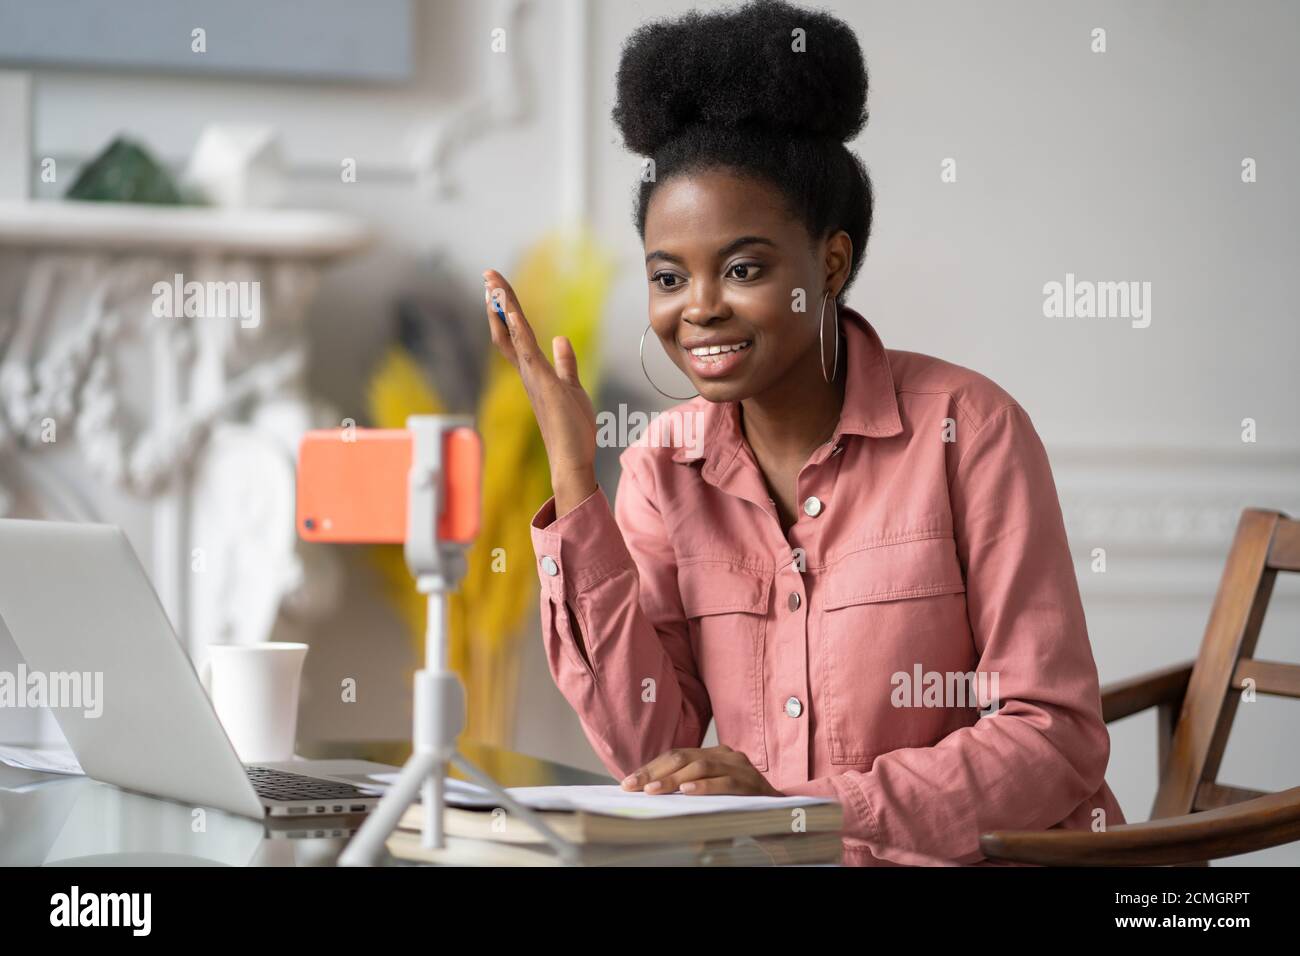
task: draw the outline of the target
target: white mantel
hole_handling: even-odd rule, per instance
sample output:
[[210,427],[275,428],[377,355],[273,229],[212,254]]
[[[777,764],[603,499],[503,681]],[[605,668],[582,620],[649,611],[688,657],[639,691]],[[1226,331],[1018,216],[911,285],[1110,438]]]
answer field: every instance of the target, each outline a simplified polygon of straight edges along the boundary
[[[363,224],[347,216],[317,211],[237,210],[82,202],[0,202],[0,516],[111,522],[125,528],[190,654],[211,643],[267,640],[282,612],[323,609],[319,583],[332,577],[329,554],[302,548],[293,530],[294,464],[298,436],[308,428],[333,422],[326,410],[313,407],[302,382],[308,351],[304,323],[322,269],[368,246],[372,234]],[[181,274],[187,282],[258,282],[261,316],[256,326],[231,318],[159,318],[153,313],[153,285]],[[0,726],[0,740],[33,737],[32,729]],[[6,635],[0,635],[0,669],[16,651]],[[294,601],[311,585],[312,601]]]
[[321,264],[364,248],[371,239],[370,230],[357,220],[336,213],[302,210],[245,210],[202,207],[74,201],[0,201],[0,245],[24,248],[85,249],[145,254],[183,249],[208,251],[230,256],[262,256]]

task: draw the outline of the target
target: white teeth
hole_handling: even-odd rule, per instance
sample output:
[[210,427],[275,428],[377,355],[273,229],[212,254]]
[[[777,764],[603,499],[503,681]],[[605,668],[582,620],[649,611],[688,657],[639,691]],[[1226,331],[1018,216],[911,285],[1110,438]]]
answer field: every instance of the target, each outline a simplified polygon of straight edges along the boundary
[[749,346],[750,342],[745,342],[735,345],[709,346],[694,348],[690,350],[692,355],[704,357],[702,356],[714,355],[734,351],[739,351]]

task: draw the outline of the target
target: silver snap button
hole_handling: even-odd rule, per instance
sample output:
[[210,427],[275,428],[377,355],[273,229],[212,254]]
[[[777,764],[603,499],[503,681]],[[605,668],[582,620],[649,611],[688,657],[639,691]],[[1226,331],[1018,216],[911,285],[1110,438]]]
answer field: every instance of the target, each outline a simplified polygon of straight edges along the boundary
[[815,496],[811,496],[804,501],[803,509],[807,515],[815,517],[823,511],[823,503]]
[[796,718],[800,716],[802,712],[802,705],[797,697],[792,696],[786,701],[785,708],[786,715],[792,718]]
[[553,557],[549,555],[545,555],[541,562],[543,569],[547,575],[554,576],[559,573],[559,568],[558,564]]
[[796,611],[800,608],[801,600],[800,595],[796,592],[791,592],[788,599],[788,605],[791,612]]

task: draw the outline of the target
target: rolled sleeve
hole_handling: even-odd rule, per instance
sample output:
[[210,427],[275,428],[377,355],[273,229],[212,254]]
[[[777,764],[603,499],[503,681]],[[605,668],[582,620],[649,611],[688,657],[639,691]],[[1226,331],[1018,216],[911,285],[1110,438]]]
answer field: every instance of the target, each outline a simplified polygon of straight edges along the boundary
[[863,790],[852,786],[838,774],[816,778],[806,782],[782,788],[782,793],[791,796],[811,796],[828,798],[840,803],[843,813],[842,832],[853,835],[859,839],[868,839],[874,837],[876,832],[874,817]]
[[554,497],[540,507],[531,521],[531,535],[541,587],[540,608],[548,664],[556,685],[576,712],[588,739],[611,774],[619,779],[669,749],[699,746],[710,718],[710,703],[691,656],[687,624],[676,589],[676,562],[656,505],[634,474],[635,462],[625,457],[616,508],[612,510],[601,486],[565,515],[556,519]]
[[530,531],[543,593],[557,601],[571,599],[613,573],[635,567],[603,490],[598,484],[596,489],[576,507],[557,520],[554,495],[548,499],[533,516]]

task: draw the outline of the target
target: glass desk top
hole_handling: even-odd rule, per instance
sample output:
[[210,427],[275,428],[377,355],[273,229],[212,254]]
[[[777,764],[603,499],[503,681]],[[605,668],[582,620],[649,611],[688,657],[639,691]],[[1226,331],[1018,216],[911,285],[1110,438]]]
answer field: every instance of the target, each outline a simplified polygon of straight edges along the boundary
[[[76,865],[133,866],[332,866],[365,815],[319,815],[304,819],[258,821],[213,809],[206,809],[198,819],[192,806],[122,790],[84,777],[27,771],[0,764],[0,866]],[[504,786],[610,784],[610,777],[484,744],[462,741],[459,745],[465,757]],[[354,758],[400,766],[410,754],[409,741],[333,741],[300,744],[298,756],[309,759]],[[389,857],[388,865],[406,865]]]

